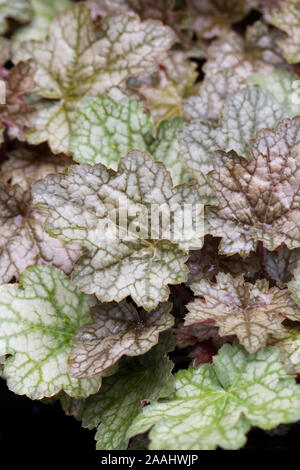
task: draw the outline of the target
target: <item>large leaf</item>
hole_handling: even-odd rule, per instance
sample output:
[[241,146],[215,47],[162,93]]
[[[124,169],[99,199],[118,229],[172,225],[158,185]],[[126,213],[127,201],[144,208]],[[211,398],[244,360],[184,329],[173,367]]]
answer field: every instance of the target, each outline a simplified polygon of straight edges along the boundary
[[274,128],[279,120],[285,117],[289,117],[289,113],[284,106],[278,103],[268,92],[256,87],[249,87],[240,92],[228,97],[224,107],[220,126],[212,123],[200,121],[193,121],[189,124],[184,125],[180,133],[180,142],[182,149],[180,156],[184,165],[189,169],[194,176],[201,175],[205,175],[213,169],[213,155],[216,150],[223,150],[227,152],[234,149],[237,154],[245,157],[249,157],[249,141],[255,137],[257,131],[264,127]]
[[28,137],[29,142],[37,144],[47,140],[55,153],[63,152],[70,153],[69,144],[69,136],[76,127],[76,113],[79,102],[87,95],[95,95],[107,93],[113,88],[123,85],[128,77],[155,71],[155,58],[162,52],[169,48],[173,38],[173,34],[171,30],[155,21],[140,22],[137,17],[120,15],[104,18],[98,26],[94,28],[90,15],[89,9],[83,4],[78,3],[54,20],[49,29],[49,39],[44,42],[36,41],[30,41],[23,43],[13,58],[17,62],[25,58],[33,58],[37,68],[35,77],[36,85],[36,93],[41,99],[40,108]]
[[95,98],[87,97],[79,108],[78,119],[78,129],[72,134],[70,145],[74,153],[74,160],[80,163],[87,163],[93,165],[102,162],[107,168],[117,169],[120,158],[125,156],[131,150],[136,149],[150,152],[155,160],[162,161],[171,172],[174,184],[178,184],[188,180],[188,175],[181,165],[179,158],[179,145],[177,134],[183,124],[183,120],[177,119],[162,122],[157,130],[156,138],[153,137],[154,125],[151,117],[143,111],[139,103],[129,99],[124,99],[116,103],[107,97],[101,96]]
[[[147,310],[153,309],[160,301],[167,300],[169,293],[167,284],[176,284],[187,280],[187,269],[184,263],[187,257],[187,248],[202,246],[202,205],[196,184],[185,184],[173,188],[170,176],[163,165],[152,160],[147,154],[137,151],[133,151],[120,161],[118,172],[108,170],[100,164],[93,166],[83,165],[70,167],[67,175],[48,176],[45,180],[36,183],[34,188],[35,202],[49,210],[50,214],[47,227],[48,233],[69,243],[79,243],[88,249],[88,253],[80,259],[74,269],[73,280],[84,291],[95,294],[103,301],[119,301],[128,295]],[[182,232],[184,205],[189,205],[193,212],[192,217],[185,221],[185,230]],[[162,215],[162,224],[156,216],[160,210]],[[124,226],[124,213],[130,217]]]
[[8,28],[8,19],[14,19],[21,23],[24,23],[30,20],[31,16],[31,8],[29,0],[14,0],[13,2],[10,0],[0,0],[0,35],[6,32]]
[[188,310],[185,320],[185,326],[210,320],[214,320],[221,336],[236,335],[241,343],[252,354],[262,347],[267,345],[267,341],[270,336],[277,337],[283,334],[282,321],[286,318],[300,318],[300,310],[291,298],[288,290],[281,290],[276,287],[270,289],[267,280],[258,280],[254,285],[244,281],[243,275],[233,278],[230,274],[218,273],[215,284],[205,280],[192,284],[191,288],[198,297],[187,306]]
[[172,307],[172,303],[162,303],[154,310],[147,313],[144,309],[138,312],[134,305],[127,303],[125,299],[122,303],[111,303],[96,306],[93,310],[93,322],[83,326],[77,333],[74,342],[74,347],[71,352],[69,357],[70,365],[70,374],[74,377],[81,378],[95,375],[100,373],[114,365],[123,355],[132,356],[138,356],[144,354],[158,342],[159,333],[170,328],[174,322],[173,316],[169,313]]
[[173,349],[175,341],[170,332],[161,336],[158,345],[145,355],[134,358],[126,358],[121,361],[119,371],[111,377],[103,380],[102,386],[99,392],[85,400],[73,400],[66,407],[68,413],[81,420],[83,426],[92,429],[98,425],[96,436],[98,450],[104,449],[109,450],[123,450],[127,448],[128,442],[126,435],[129,427],[135,418],[142,410],[142,402],[151,401],[156,399],[173,386],[171,373],[173,366],[172,362],[166,357],[166,353]]
[[287,36],[279,39],[277,44],[282,48],[284,55],[288,62],[292,63],[296,63],[300,62],[300,4],[299,0],[281,0],[281,1],[265,8],[265,17],[268,22],[285,32]]
[[71,272],[74,263],[81,253],[81,248],[77,245],[65,245],[62,241],[52,238],[44,231],[43,226],[47,218],[47,212],[40,208],[33,206],[31,198],[31,191],[29,186],[23,182],[23,188],[17,185],[11,186],[7,186],[0,181],[0,283],[10,282],[13,277],[18,279],[27,266],[38,264],[43,264],[55,266],[61,269],[67,273]]
[[143,413],[137,417],[129,431],[130,436],[143,432],[154,426],[150,434],[150,449],[177,450],[191,450],[214,449],[218,446],[227,449],[236,449],[243,446],[246,440],[245,436],[251,425],[266,429],[271,429],[281,423],[286,423],[298,420],[300,416],[300,387],[296,385],[293,378],[287,377],[279,358],[279,351],[275,348],[268,348],[250,356],[240,345],[224,345],[214,359],[214,365],[205,365],[199,368],[179,371],[175,377],[175,391],[169,398],[152,404],[144,408]]
[[40,266],[32,266],[25,271],[20,280],[20,284],[2,286],[0,290],[0,355],[9,354],[4,366],[4,372],[9,388],[16,393],[25,394],[31,398],[38,399],[55,394],[64,389],[69,395],[80,398],[97,392],[101,382],[101,377],[80,380],[72,378],[68,371],[68,355],[72,347],[72,339],[78,328],[91,320],[89,310],[96,302],[95,298],[81,293],[64,274],[52,267]]
[[215,160],[215,170],[210,176],[209,180],[215,192],[219,202],[218,209],[211,209],[207,215],[210,226],[209,231],[215,236],[223,237],[220,246],[220,251],[228,255],[239,253],[244,257],[256,249],[257,241],[261,240],[266,248],[272,251],[284,242],[290,250],[300,246],[300,210],[299,189],[300,155],[298,148],[300,141],[300,118],[296,117],[291,120],[287,119],[279,123],[274,131],[266,129],[260,131],[252,145],[250,161],[237,156],[234,152],[228,154],[217,152]]
[[32,7],[32,19],[29,25],[19,27],[13,36],[13,46],[15,50],[23,41],[30,40],[44,40],[47,35],[49,26],[52,20],[59,14],[66,10],[71,4],[70,0],[30,0]]

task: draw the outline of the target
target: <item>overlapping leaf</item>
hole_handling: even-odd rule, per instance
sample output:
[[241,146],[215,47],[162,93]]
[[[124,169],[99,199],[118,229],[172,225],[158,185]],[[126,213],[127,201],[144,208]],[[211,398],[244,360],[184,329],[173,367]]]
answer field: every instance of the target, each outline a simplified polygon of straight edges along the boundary
[[31,16],[31,6],[28,0],[14,0],[13,2],[10,0],[0,0],[0,35],[6,32],[8,28],[8,19],[14,19],[21,23],[24,23],[30,20]]
[[[43,226],[47,218],[47,212],[40,208],[35,207],[32,203],[31,192],[28,182],[23,181],[22,187],[18,185],[8,186],[1,182],[0,189],[0,284],[8,282],[14,277],[18,279],[27,266],[38,264],[45,264],[55,266],[61,269],[67,273],[71,272],[74,263],[81,253],[81,248],[77,245],[65,245],[62,241],[52,238],[44,231]],[[54,165],[55,161],[47,167],[39,170],[44,174],[50,172]],[[25,158],[29,155],[25,153]],[[12,176],[13,181],[16,176]],[[16,177],[18,180],[18,173]]]
[[253,0],[248,1],[240,0],[190,0],[187,2],[188,8],[188,24],[192,29],[196,31],[199,36],[208,39],[223,35],[231,29],[231,25],[242,20],[252,8],[256,6],[257,2]]
[[285,287],[288,282],[292,279],[293,272],[300,261],[300,249],[289,250],[285,245],[275,251],[270,253],[268,252],[266,256],[265,269],[268,276],[277,282],[278,287]]
[[43,178],[48,174],[62,172],[66,167],[65,161],[43,148],[38,149],[32,148],[19,147],[7,153],[8,160],[3,163],[1,167],[0,178],[4,183],[8,183],[13,186],[17,184],[25,190],[30,188],[31,183]]
[[292,63],[296,63],[300,62],[300,4],[299,0],[281,0],[280,2],[270,5],[265,8],[265,17],[268,22],[285,32],[287,36],[282,38],[278,39],[278,45],[282,48],[284,55],[288,62]]
[[245,39],[235,32],[231,31],[222,37],[212,42],[207,51],[207,57],[208,59],[203,68],[206,74],[213,77],[217,73],[226,69],[230,69],[234,75],[244,79],[256,72],[270,73],[277,67],[286,67],[286,63],[283,57],[280,49],[277,45],[277,40],[280,35],[279,30],[271,30],[263,23],[259,21],[247,28]]
[[46,396],[51,396],[64,389],[69,395],[80,398],[97,392],[101,382],[101,377],[80,380],[72,378],[68,371],[68,355],[72,347],[72,339],[78,328],[91,320],[89,311],[91,306],[95,305],[96,301],[93,296],[88,296],[80,292],[64,274],[54,268],[45,266],[34,266],[27,269],[22,276],[19,284],[2,286],[0,290],[0,355],[9,354],[5,362],[4,372],[9,388],[16,393],[25,394],[34,399],[39,399]]
[[105,304],[96,306],[93,310],[93,322],[84,326],[78,331],[74,340],[74,347],[71,352],[69,357],[70,365],[70,374],[74,377],[80,378],[92,376],[100,373],[115,364],[123,355],[132,356],[138,356],[145,353],[158,342],[159,333],[170,328],[174,322],[173,316],[169,313],[172,307],[172,303],[162,303],[156,309],[149,312],[142,310],[138,312],[135,307],[124,300],[123,302]]
[[24,133],[26,128],[30,127],[34,113],[34,107],[30,105],[23,100],[23,95],[32,90],[34,83],[34,76],[35,70],[31,63],[27,62],[19,62],[16,66],[11,69],[8,75],[4,80],[5,88],[5,103],[0,105],[0,140],[3,141],[3,133],[6,127],[8,128],[8,135],[12,138],[17,138],[20,140],[25,140]]
[[[147,310],[154,308],[160,301],[167,300],[169,291],[166,285],[184,282],[187,278],[187,269],[184,263],[187,257],[187,248],[202,246],[202,205],[196,184],[186,184],[173,188],[170,176],[162,164],[154,161],[146,154],[137,151],[133,151],[120,161],[118,172],[108,170],[100,164],[93,167],[83,165],[70,167],[67,175],[48,176],[45,180],[37,183],[34,188],[35,202],[49,210],[50,214],[47,227],[47,232],[69,243],[79,243],[88,249],[88,253],[80,259],[75,267],[73,275],[74,282],[84,291],[95,294],[103,301],[120,300],[128,295]],[[184,203],[193,208],[190,218],[182,232]],[[122,223],[124,211],[131,216],[127,224]],[[162,223],[155,215],[162,211]]]
[[189,124],[184,125],[180,133],[181,155],[182,161],[195,177],[205,175],[213,169],[213,155],[216,150],[223,150],[227,152],[234,149],[237,154],[245,157],[249,157],[249,141],[255,137],[257,131],[265,127],[274,128],[280,119],[289,116],[289,111],[267,92],[259,88],[253,87],[249,87],[227,98],[222,114],[222,118],[220,126],[212,123],[200,121],[193,121]]
[[88,95],[96,96],[100,93],[106,93],[113,88],[123,85],[128,77],[155,71],[155,57],[169,48],[173,38],[173,34],[171,30],[155,21],[140,22],[138,18],[131,16],[119,15],[104,18],[99,26],[95,27],[92,22],[89,9],[84,5],[79,3],[60,15],[54,20],[49,29],[49,38],[45,42],[35,41],[30,41],[23,43],[13,59],[17,62],[25,57],[34,59],[37,69],[35,77],[36,85],[36,93],[41,99],[40,107],[28,137],[29,142],[37,144],[47,140],[55,153],[64,152],[69,154],[69,136],[76,127],[76,113],[78,105],[82,98]]
[[132,100],[124,99],[116,103],[107,97],[100,96],[96,98],[86,98],[79,109],[78,128],[71,137],[71,148],[74,153],[74,160],[81,163],[95,164],[102,163],[108,168],[117,169],[119,160],[131,150],[136,149],[149,152],[155,159],[164,163],[171,173],[175,185],[188,180],[188,174],[183,168],[179,159],[179,144],[177,134],[183,124],[183,120],[177,119],[162,122],[156,132],[156,138],[153,137],[154,127],[152,118],[143,111],[139,103]]
[[218,199],[219,204],[218,209],[210,209],[208,216],[210,226],[209,231],[215,236],[223,237],[220,246],[220,252],[229,255],[237,253],[246,256],[256,249],[257,241],[261,240],[266,248],[272,251],[284,242],[290,250],[300,246],[300,198],[299,187],[300,155],[299,151],[300,135],[300,118],[296,117],[291,120],[287,119],[279,123],[274,131],[266,129],[260,131],[252,145],[250,161],[239,157],[233,152],[228,154],[217,152],[215,160],[215,171],[211,174],[209,179]]
[[276,287],[270,289],[267,280],[258,280],[254,285],[244,281],[243,276],[233,277],[229,274],[219,273],[216,278],[216,284],[205,280],[192,284],[191,287],[195,294],[199,296],[194,302],[187,305],[188,313],[185,319],[185,326],[210,320],[214,320],[221,336],[236,335],[243,346],[251,353],[255,352],[260,348],[267,345],[267,341],[270,336],[277,337],[283,333],[282,321],[286,318],[300,318],[300,310],[291,298],[288,290],[281,290]]
[[129,429],[129,436],[144,432],[153,426],[150,435],[150,449],[177,450],[191,450],[214,449],[218,446],[227,449],[236,449],[244,445],[247,433],[251,425],[266,429],[271,429],[281,423],[286,423],[298,420],[300,416],[300,388],[295,383],[293,378],[287,377],[279,358],[278,348],[269,348],[252,355],[248,354],[242,347],[236,344],[223,346],[214,360],[214,365],[205,365],[197,369],[180,370],[175,377],[175,391],[169,398],[153,403],[145,408]]
[[123,450],[127,448],[128,442],[126,435],[129,427],[135,418],[142,410],[142,402],[155,400],[171,388],[173,382],[171,373],[173,366],[172,362],[166,357],[166,353],[174,348],[174,337],[169,333],[161,335],[159,343],[151,351],[144,355],[136,358],[126,358],[121,361],[119,371],[111,377],[103,380],[102,386],[99,392],[85,400],[72,400],[67,409],[68,413],[81,420],[83,426],[92,429],[98,425],[98,430],[96,434],[97,449],[118,450]]

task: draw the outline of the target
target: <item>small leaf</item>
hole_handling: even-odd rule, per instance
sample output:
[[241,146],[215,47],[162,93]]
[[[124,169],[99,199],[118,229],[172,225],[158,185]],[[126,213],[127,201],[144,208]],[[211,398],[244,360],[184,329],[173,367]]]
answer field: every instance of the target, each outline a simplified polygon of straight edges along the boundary
[[300,318],[300,310],[290,297],[288,290],[281,290],[276,287],[270,289],[267,280],[258,280],[254,285],[245,282],[243,276],[233,277],[229,274],[219,273],[216,278],[216,284],[205,280],[191,285],[192,290],[199,298],[187,305],[188,313],[185,319],[185,326],[191,325],[209,320],[214,320],[219,329],[220,336],[237,335],[240,342],[249,352],[254,353],[260,348],[267,345],[267,341],[270,336],[277,337],[283,333],[282,321],[286,318]]
[[101,377],[91,378],[80,381],[71,377],[68,372],[67,358],[72,346],[71,340],[78,328],[91,319],[89,312],[91,306],[96,304],[95,298],[81,293],[64,274],[51,267],[41,266],[32,266],[25,271],[20,280],[20,284],[2,286],[0,290],[0,355],[7,354],[11,355],[5,361],[4,372],[9,388],[17,394],[24,394],[33,399],[38,399],[51,396],[62,390],[74,397],[85,397],[97,392],[101,383]]
[[270,345],[275,346],[280,349],[281,356],[281,360],[287,373],[294,374],[300,374],[300,326],[289,325],[289,327],[286,327],[284,332],[281,338],[276,340],[270,341]]
[[268,276],[275,280],[279,288],[285,287],[287,283],[291,280],[293,272],[300,260],[300,249],[289,250],[285,245],[275,251],[270,253],[268,251],[266,258],[265,269]]
[[180,370],[175,377],[175,391],[169,398],[154,403],[144,408],[143,413],[137,417],[128,432],[129,436],[141,433],[154,426],[150,433],[150,450],[205,450],[214,449],[218,446],[227,449],[237,449],[243,446],[246,440],[245,436],[251,425],[266,429],[272,429],[279,424],[297,421],[300,416],[300,387],[296,385],[292,377],[287,377],[280,361],[278,348],[268,348],[251,355],[237,344],[232,345],[224,345],[213,360],[214,365],[205,365],[197,369]]
[[[69,243],[78,243],[87,248],[88,252],[80,258],[73,272],[73,279],[77,286],[86,292],[93,293],[102,301],[121,300],[130,294],[135,302],[147,310],[152,310],[161,301],[167,300],[169,293],[167,284],[177,284],[187,280],[186,260],[188,247],[202,246],[203,219],[203,208],[196,184],[184,184],[173,188],[170,176],[163,164],[154,161],[146,154],[137,151],[133,151],[120,161],[118,171],[107,170],[101,163],[92,167],[87,165],[71,166],[67,175],[50,176],[34,185],[35,202],[48,210],[50,214],[47,226],[48,233]],[[183,213],[184,204],[193,206],[192,218],[185,223],[184,231],[182,231]],[[155,208],[165,214],[163,225],[155,215]],[[128,222],[123,227],[124,213],[131,214]]]
[[215,236],[223,237],[219,248],[221,253],[229,255],[237,253],[246,256],[256,249],[257,241],[261,240],[269,251],[273,251],[284,242],[290,250],[300,246],[300,214],[298,177],[300,165],[300,155],[298,148],[300,141],[300,118],[296,117],[291,120],[287,119],[279,123],[274,131],[266,129],[260,131],[252,145],[250,161],[240,158],[233,152],[227,154],[217,151],[215,161],[215,171],[209,176],[209,180],[219,202],[218,209],[209,209],[207,216],[210,226],[208,230]]
[[29,142],[35,144],[48,141],[54,153],[70,153],[69,144],[70,135],[76,128],[76,116],[79,103],[87,95],[93,96],[106,93],[113,88],[122,86],[127,78],[145,73],[152,73],[156,68],[155,58],[162,52],[169,48],[173,39],[173,35],[171,30],[154,21],[140,22],[137,17],[120,15],[107,17],[102,20],[100,25],[94,27],[90,15],[89,9],[80,2],[69,9],[54,20],[49,29],[49,38],[45,42],[35,41],[24,42],[15,55],[14,61],[24,60],[24,57],[33,59],[37,69],[35,77],[36,85],[35,92],[41,100],[37,115],[30,131],[27,135]]
[[166,357],[166,353],[174,348],[175,342],[170,332],[161,335],[159,343],[146,354],[135,358],[126,358],[120,361],[120,370],[111,377],[103,380],[102,386],[99,392],[85,400],[73,400],[67,409],[67,412],[82,421],[82,426],[92,429],[98,425],[98,430],[96,434],[97,450],[126,450],[128,443],[127,432],[134,419],[142,410],[142,401],[152,401],[163,395],[165,391],[172,387],[172,377],[171,373],[173,366],[172,362]]
[[74,347],[71,352],[69,358],[71,376],[78,378],[89,377],[100,373],[114,365],[123,355],[132,356],[136,356],[144,354],[158,342],[159,333],[170,328],[174,322],[173,316],[169,313],[172,307],[171,303],[162,303],[155,310],[148,312],[142,310],[138,312],[135,307],[124,300],[120,304],[115,303],[105,304],[96,306],[93,310],[93,322],[82,327],[77,333],[74,342]]

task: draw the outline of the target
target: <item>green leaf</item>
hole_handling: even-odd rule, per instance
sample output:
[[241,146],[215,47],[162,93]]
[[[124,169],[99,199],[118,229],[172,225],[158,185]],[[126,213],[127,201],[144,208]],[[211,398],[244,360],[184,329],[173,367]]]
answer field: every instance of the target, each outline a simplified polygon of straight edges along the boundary
[[78,129],[71,135],[70,147],[74,154],[73,159],[80,163],[87,163],[92,165],[103,163],[107,168],[117,169],[120,158],[125,156],[130,151],[136,149],[149,152],[155,159],[164,163],[171,173],[175,185],[188,180],[189,176],[182,166],[179,159],[179,145],[177,134],[184,121],[180,119],[174,119],[169,122],[163,121],[157,130],[156,138],[153,137],[154,125],[151,116],[145,113],[138,102],[128,99],[124,99],[116,103],[106,96],[100,96],[96,98],[87,97],[80,106],[78,113]]
[[181,152],[180,156],[183,163],[190,171],[192,175],[197,176],[199,173],[205,176],[213,169],[213,158],[215,150],[222,150],[228,152],[232,149],[238,154],[244,157],[249,157],[249,141],[254,138],[258,130],[265,127],[273,128],[277,124],[279,120],[289,115],[289,112],[272,97],[268,92],[256,87],[249,87],[240,92],[228,97],[224,107],[220,126],[211,123],[200,121],[193,121],[189,124],[183,125],[180,135]]
[[150,434],[150,450],[201,450],[214,449],[218,446],[227,449],[236,449],[242,447],[246,440],[245,436],[251,425],[266,429],[271,429],[282,423],[294,422],[300,418],[300,387],[296,385],[293,378],[287,376],[280,361],[279,350],[275,348],[268,348],[251,355],[236,343],[232,346],[225,344],[214,358],[214,365],[205,365],[197,369],[180,370],[175,377],[175,391],[169,398],[152,404],[144,408],[143,413],[137,417],[128,432],[129,436],[141,433],[154,426]]
[[31,8],[30,3],[26,0],[14,0],[13,2],[10,0],[0,0],[0,34],[4,34],[8,28],[8,19],[11,18],[21,23],[24,23],[30,20],[31,16]]
[[299,115],[300,111],[299,77],[295,74],[282,69],[277,69],[268,74],[258,73],[253,75],[248,78],[248,80],[251,84],[260,86],[269,92],[277,102],[286,107],[289,112],[289,117],[293,117]]
[[80,3],[75,5],[59,16],[53,21],[49,29],[49,37],[45,42],[35,41],[25,42],[18,50],[13,60],[17,62],[26,58],[32,58],[38,69],[35,76],[36,86],[35,93],[41,99],[37,115],[30,131],[27,135],[29,142],[35,144],[48,141],[54,153],[70,153],[69,144],[70,135],[77,127],[76,115],[79,103],[87,95],[95,96],[99,94],[107,93],[112,89],[123,85],[128,77],[151,73],[156,70],[155,58],[162,52],[169,48],[174,36],[171,30],[154,21],[140,22],[136,16],[115,15],[104,18],[98,26],[93,25],[89,9],[84,4]]
[[171,373],[173,366],[172,362],[166,357],[166,353],[173,349],[175,345],[175,340],[171,333],[165,333],[160,338],[159,344],[155,346],[147,354],[134,358],[121,359],[119,371],[111,377],[103,380],[102,386],[99,392],[85,400],[72,400],[67,408],[67,412],[82,421],[82,426],[92,429],[98,426],[96,437],[98,450],[123,450],[127,448],[128,440],[126,436],[128,429],[135,418],[142,410],[142,401],[153,401],[171,389],[172,385],[172,377]]
[[267,6],[265,9],[265,19],[270,23],[285,32],[286,35],[278,40],[278,44],[282,49],[285,57],[287,61],[293,64],[300,62],[300,4],[299,0],[281,0],[278,4]]
[[169,313],[172,307],[172,303],[162,303],[155,310],[148,312],[142,309],[139,313],[135,307],[124,300],[118,304],[113,302],[108,304],[98,305],[92,309],[93,322],[83,326],[78,331],[74,340],[74,347],[71,352],[69,358],[71,376],[78,378],[89,377],[100,373],[114,365],[123,355],[132,356],[138,356],[144,354],[158,342],[159,333],[172,327],[174,323],[174,318]]
[[296,117],[291,120],[287,119],[280,122],[274,130],[262,129],[252,143],[251,156],[250,160],[240,158],[233,152],[227,154],[217,151],[215,161],[215,169],[208,178],[220,204],[217,209],[211,208],[206,215],[209,225],[208,231],[215,236],[223,237],[219,248],[220,252],[229,255],[237,253],[245,256],[256,249],[258,240],[262,241],[268,250],[273,251],[284,242],[290,250],[300,246],[299,226],[300,222],[299,190],[298,179],[300,160],[300,155],[297,149],[300,142],[300,118]]
[[[196,184],[184,184],[173,188],[170,176],[163,164],[153,161],[148,154],[132,150],[119,164],[118,173],[108,169],[99,163],[93,167],[86,165],[76,165],[69,168],[67,175],[59,175],[49,176],[34,185],[35,202],[48,210],[50,214],[47,226],[48,233],[69,243],[78,243],[86,247],[88,251],[76,264],[73,274],[74,283],[85,292],[95,293],[101,301],[121,300],[130,294],[138,305],[150,310],[156,307],[158,303],[167,299],[169,295],[167,284],[177,284],[187,280],[186,260],[188,247],[202,246],[203,208]],[[186,222],[185,231],[181,231],[184,204],[189,205],[193,208],[192,218]],[[163,215],[163,225],[156,216],[160,209]],[[124,213],[130,218],[124,224]]]
[[187,305],[188,313],[185,318],[185,326],[213,320],[218,327],[220,336],[236,335],[241,343],[251,354],[266,346],[269,337],[281,337],[284,331],[282,323],[285,318],[300,319],[300,310],[291,298],[287,289],[281,290],[276,287],[270,289],[267,280],[258,280],[254,285],[246,282],[242,275],[234,278],[229,274],[219,273],[216,277],[216,283],[204,280],[191,284],[191,288],[198,297],[191,303]]
[[17,394],[24,394],[33,399],[39,399],[54,395],[62,390],[74,397],[85,397],[97,392],[101,383],[101,377],[80,380],[72,378],[68,371],[68,356],[72,346],[72,339],[79,327],[91,320],[89,311],[91,306],[95,305],[96,301],[93,296],[88,296],[80,292],[64,274],[52,267],[40,266],[28,267],[21,277],[20,284],[2,286],[0,290],[0,355],[9,354],[4,366],[4,372],[9,388]]

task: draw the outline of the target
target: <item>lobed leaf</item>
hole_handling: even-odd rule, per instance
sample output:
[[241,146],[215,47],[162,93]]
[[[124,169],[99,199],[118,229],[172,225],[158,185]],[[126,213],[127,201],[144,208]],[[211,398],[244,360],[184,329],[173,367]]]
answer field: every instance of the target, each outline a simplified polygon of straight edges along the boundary
[[[108,170],[100,164],[93,166],[83,165],[70,167],[67,175],[58,175],[50,176],[34,185],[35,202],[48,210],[50,214],[47,226],[48,233],[69,243],[78,243],[86,247],[88,251],[76,264],[73,274],[74,283],[85,291],[96,294],[101,301],[119,301],[130,294],[135,302],[148,310],[155,308],[160,301],[167,300],[169,293],[167,284],[175,284],[186,281],[187,275],[186,260],[188,247],[202,246],[201,230],[203,219],[201,199],[196,184],[185,184],[173,188],[170,176],[163,165],[152,160],[147,154],[137,151],[133,151],[120,161],[118,171]],[[193,208],[192,218],[182,233],[182,213],[184,204],[190,204]],[[156,215],[155,208],[165,214],[162,225]],[[131,218],[123,227],[124,210]]]
[[109,92],[112,88],[122,86],[127,78],[145,73],[151,73],[156,69],[155,59],[159,54],[169,48],[173,39],[173,34],[171,30],[155,21],[140,22],[136,16],[117,15],[104,18],[98,26],[93,25],[89,9],[80,2],[57,17],[49,27],[49,37],[45,42],[35,41],[24,42],[13,58],[17,62],[25,57],[33,59],[37,69],[35,77],[36,85],[36,94],[40,97],[41,102],[31,130],[27,135],[29,142],[35,144],[48,141],[54,153],[70,153],[69,142],[70,135],[76,128],[76,116],[79,103],[87,95],[95,96]]
[[299,132],[300,118],[296,117],[291,120],[285,119],[278,124],[274,131],[266,129],[261,130],[252,144],[250,160],[246,160],[237,156],[234,152],[227,154],[217,151],[215,161],[215,169],[208,179],[217,197],[219,204],[218,209],[211,208],[208,212],[207,216],[210,226],[209,231],[215,236],[223,237],[219,247],[220,252],[228,255],[239,253],[244,256],[255,250],[259,239],[269,251],[273,251],[284,242],[290,250],[300,246],[299,229],[300,220],[299,189],[298,185],[300,156],[298,149],[300,136]]
[[299,420],[300,390],[292,377],[287,377],[280,360],[278,348],[268,348],[253,354],[248,353],[236,343],[232,346],[225,344],[213,359],[214,365],[204,365],[198,369],[191,368],[179,371],[175,377],[175,391],[169,398],[154,403],[144,408],[143,413],[139,415],[129,429],[128,435],[132,436],[143,432],[153,427],[150,433],[150,450],[210,450],[219,446],[226,449],[237,449],[243,446],[246,440],[245,436],[251,425],[270,430],[280,424]]
[[113,302],[109,304],[98,305],[92,310],[93,322],[83,326],[78,331],[74,340],[74,347],[71,352],[69,358],[71,376],[78,378],[89,377],[100,373],[114,365],[123,355],[132,356],[138,356],[144,354],[158,342],[159,333],[170,328],[174,322],[173,316],[169,313],[172,307],[172,303],[162,303],[154,310],[150,312],[143,310],[139,311],[131,304],[124,300],[118,304]]
[[187,306],[188,310],[185,320],[185,326],[213,320],[218,327],[220,336],[236,335],[241,343],[251,354],[266,346],[269,337],[280,337],[283,332],[282,321],[286,318],[300,318],[300,310],[291,298],[288,290],[281,290],[276,287],[270,289],[267,280],[258,280],[254,285],[246,282],[242,275],[234,278],[229,274],[219,273],[216,277],[216,284],[206,280],[194,283],[190,286],[198,298]]
[[17,394],[25,394],[34,400],[54,395],[62,390],[74,397],[86,397],[97,392],[101,383],[101,377],[80,380],[70,377],[68,369],[68,355],[72,347],[72,339],[79,327],[91,320],[89,311],[91,306],[95,305],[96,301],[93,296],[88,296],[80,292],[64,274],[52,267],[42,266],[31,266],[21,275],[20,284],[2,286],[0,290],[0,355],[9,354],[4,366],[4,374],[9,388]]

